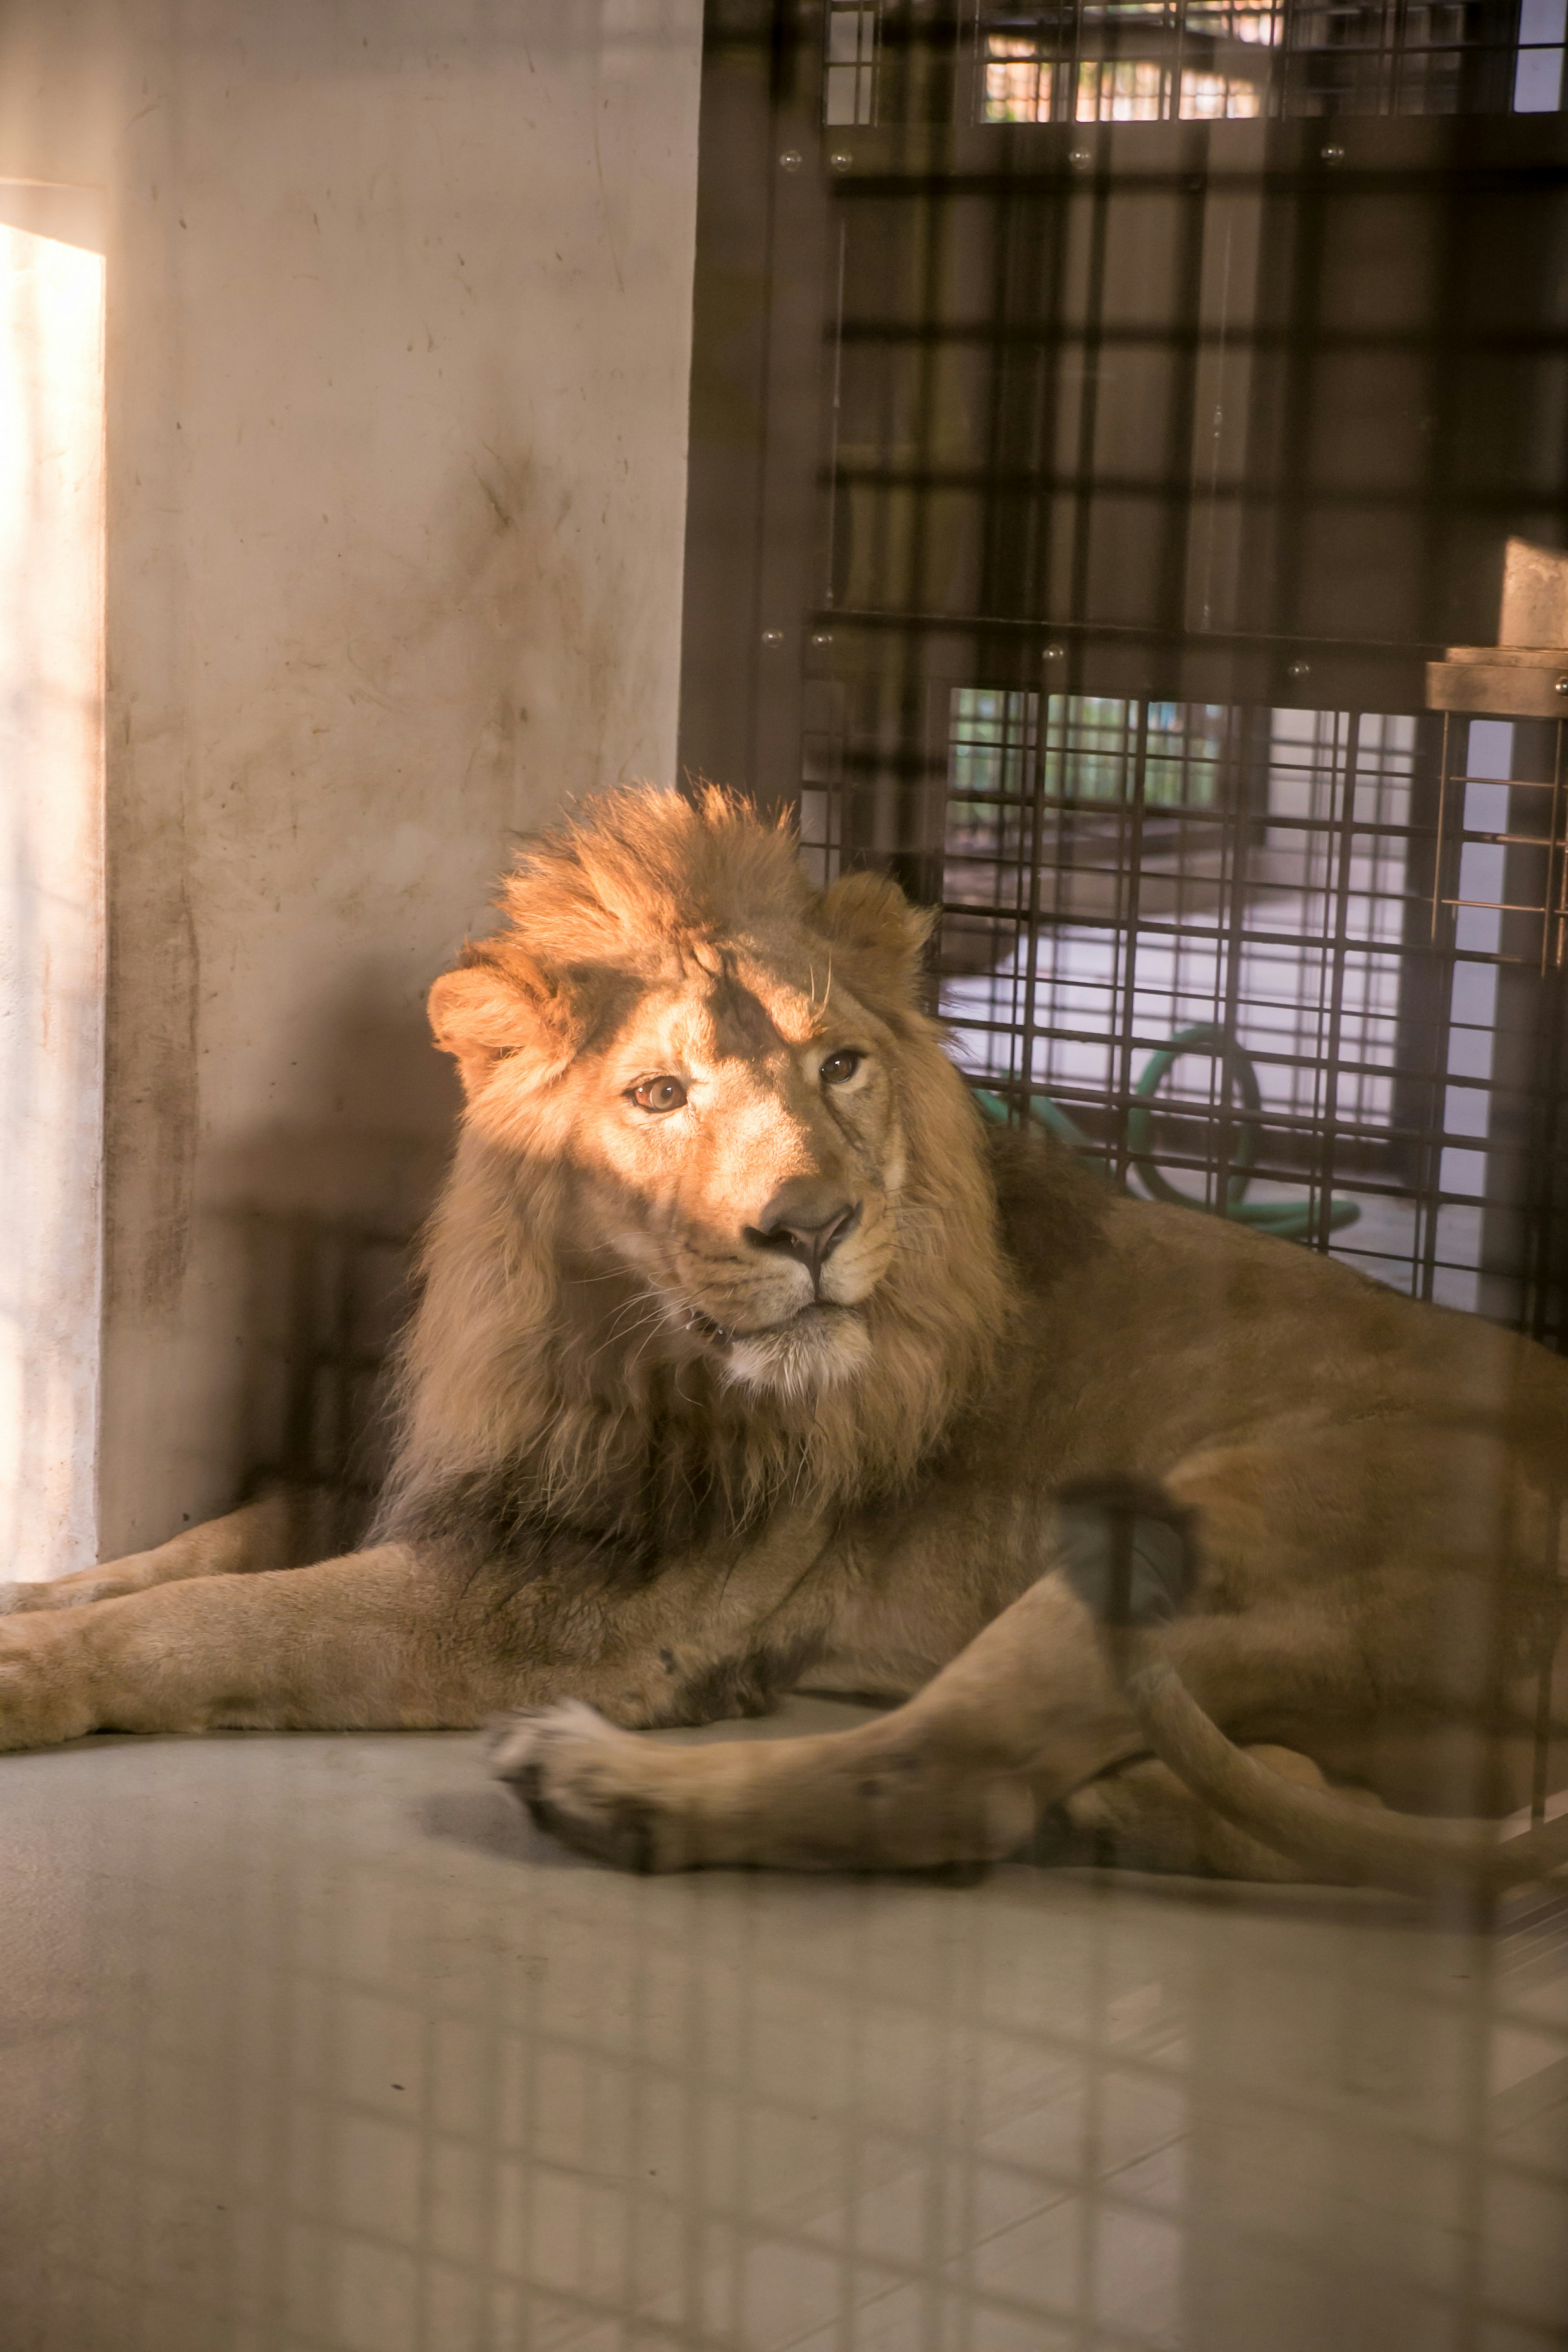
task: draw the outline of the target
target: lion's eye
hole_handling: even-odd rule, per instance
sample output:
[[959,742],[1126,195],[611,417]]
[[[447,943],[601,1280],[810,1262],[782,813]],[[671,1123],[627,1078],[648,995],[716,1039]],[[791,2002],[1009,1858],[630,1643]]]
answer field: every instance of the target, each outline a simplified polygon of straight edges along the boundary
[[638,1082],[630,1091],[632,1101],[644,1111],[656,1114],[669,1113],[684,1106],[688,1099],[686,1088],[680,1080],[668,1075]]
[[841,1085],[852,1077],[860,1067],[863,1057],[859,1052],[845,1049],[836,1052],[826,1058],[821,1066],[819,1074],[821,1083],[831,1086]]

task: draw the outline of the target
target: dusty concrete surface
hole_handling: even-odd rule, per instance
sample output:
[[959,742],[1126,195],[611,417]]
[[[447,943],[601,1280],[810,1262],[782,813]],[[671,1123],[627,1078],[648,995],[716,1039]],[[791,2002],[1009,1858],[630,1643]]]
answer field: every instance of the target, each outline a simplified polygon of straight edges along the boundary
[[[1568,2321],[1568,1996],[1561,1904],[1526,1903],[1491,1939],[1444,1927],[1391,1898],[1121,1879],[1010,1865],[973,1888],[727,1874],[645,1881],[600,1872],[538,1837],[464,1736],[89,1742],[0,1766],[0,2342],[18,2352],[1122,2352],[1176,2346],[1208,2352],[1549,2352]],[[792,1701],[788,1723],[843,1717],[825,1702]]]
[[674,770],[701,0],[14,0],[0,16],[0,175],[102,186],[108,260],[110,1001],[101,1545],[113,1553],[226,1505],[243,1472],[278,1452],[303,1402],[289,1375],[317,1343],[300,1297],[333,1279],[343,1252],[407,1230],[427,1201],[455,1095],[423,1034],[423,992],[476,921],[512,839],[592,785]]

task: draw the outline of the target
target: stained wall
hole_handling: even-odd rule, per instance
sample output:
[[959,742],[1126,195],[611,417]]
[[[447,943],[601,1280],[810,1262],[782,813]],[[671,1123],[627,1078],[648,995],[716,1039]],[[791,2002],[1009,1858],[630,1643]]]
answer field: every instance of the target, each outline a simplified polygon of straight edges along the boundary
[[310,1408],[298,1361],[340,1323],[344,1272],[360,1241],[395,1247],[426,1206],[447,1145],[456,1092],[423,1027],[423,992],[485,910],[489,883],[514,843],[577,793],[674,768],[701,0],[19,0],[0,16],[0,174],[103,188],[108,283],[107,844],[110,969],[99,1546],[110,1555],[224,1507]]

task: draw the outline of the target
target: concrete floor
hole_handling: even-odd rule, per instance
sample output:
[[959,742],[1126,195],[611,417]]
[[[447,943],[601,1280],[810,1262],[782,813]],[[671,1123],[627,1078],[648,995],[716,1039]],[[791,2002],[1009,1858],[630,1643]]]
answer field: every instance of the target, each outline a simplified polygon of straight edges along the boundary
[[[784,2352],[1084,2352],[1173,2345],[1210,2352],[1532,2352],[1568,2342],[1568,1897],[1527,1896],[1485,1937],[1380,1895],[1250,1889],[1010,1865],[974,1888],[727,1874],[651,1881],[613,1876],[556,1850],[484,1774],[474,1739],[404,1736],[93,1742],[0,1763],[0,2346],[27,2352],[641,2352],[654,2346]],[[842,1718],[827,1702],[795,1702],[786,1727]]]

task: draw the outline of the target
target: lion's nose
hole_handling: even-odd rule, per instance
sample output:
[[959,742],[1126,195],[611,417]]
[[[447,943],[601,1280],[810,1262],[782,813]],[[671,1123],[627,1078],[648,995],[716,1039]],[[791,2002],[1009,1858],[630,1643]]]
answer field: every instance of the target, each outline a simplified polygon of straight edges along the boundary
[[793,1257],[810,1271],[815,1286],[820,1281],[821,1269],[833,1251],[855,1230],[861,1217],[861,1203],[845,1201],[838,1187],[822,1179],[796,1177],[780,1187],[765,1207],[756,1225],[746,1229],[746,1238],[754,1245]]

